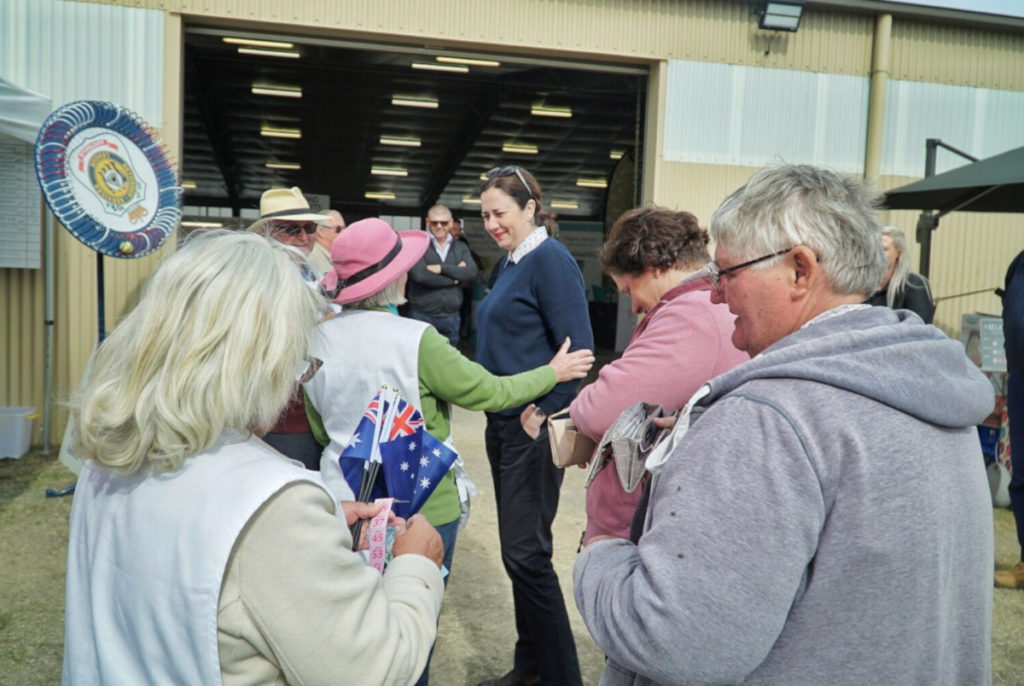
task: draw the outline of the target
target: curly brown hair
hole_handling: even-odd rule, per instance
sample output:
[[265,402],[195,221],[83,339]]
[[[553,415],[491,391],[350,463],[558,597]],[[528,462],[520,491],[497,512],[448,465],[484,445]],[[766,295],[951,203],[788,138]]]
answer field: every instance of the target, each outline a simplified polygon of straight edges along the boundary
[[623,213],[614,224],[600,254],[602,266],[605,272],[636,276],[652,268],[664,270],[688,266],[701,266],[711,260],[707,247],[710,239],[707,230],[701,227],[695,215],[685,211],[674,211],[660,206],[650,206],[629,210]]

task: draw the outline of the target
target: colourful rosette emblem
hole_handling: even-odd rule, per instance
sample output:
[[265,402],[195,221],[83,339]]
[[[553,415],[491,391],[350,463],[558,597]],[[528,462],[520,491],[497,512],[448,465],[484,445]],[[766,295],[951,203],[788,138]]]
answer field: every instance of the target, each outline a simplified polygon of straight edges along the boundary
[[81,242],[104,255],[122,258],[143,257],[157,249],[178,226],[181,215],[181,193],[171,164],[155,132],[133,113],[117,104],[95,101],[76,101],[63,106],[51,114],[41,128],[35,146],[36,173],[46,202],[59,221]]

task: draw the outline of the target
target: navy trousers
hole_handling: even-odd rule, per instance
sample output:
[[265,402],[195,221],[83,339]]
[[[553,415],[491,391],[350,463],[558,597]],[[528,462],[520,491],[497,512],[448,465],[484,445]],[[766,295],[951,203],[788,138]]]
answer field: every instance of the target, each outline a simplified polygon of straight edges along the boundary
[[563,472],[553,465],[546,426],[535,441],[522,430],[518,416],[508,417],[487,412],[486,448],[494,483],[502,561],[512,583],[517,635],[514,666],[517,672],[526,675],[539,674],[541,684],[567,686],[581,685],[579,664],[563,595],[552,562],[552,523],[556,515]]

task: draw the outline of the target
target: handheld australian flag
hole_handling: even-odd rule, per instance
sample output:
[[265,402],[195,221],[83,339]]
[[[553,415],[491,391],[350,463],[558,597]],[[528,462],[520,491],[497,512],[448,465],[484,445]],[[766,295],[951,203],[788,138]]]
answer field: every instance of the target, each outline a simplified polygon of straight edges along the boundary
[[350,442],[339,458],[339,464],[354,492],[371,501],[377,497],[395,497],[393,509],[397,515],[406,518],[418,512],[457,458],[456,452],[427,432],[420,412],[393,389],[383,389],[371,401]]

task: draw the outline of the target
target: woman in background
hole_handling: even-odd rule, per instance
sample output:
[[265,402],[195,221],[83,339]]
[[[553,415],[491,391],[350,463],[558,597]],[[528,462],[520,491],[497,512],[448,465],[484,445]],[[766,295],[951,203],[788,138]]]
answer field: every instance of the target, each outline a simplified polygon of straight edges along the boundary
[[[680,410],[703,383],[748,359],[748,355],[734,348],[731,339],[735,319],[726,305],[710,303],[711,280],[702,268],[710,262],[708,233],[690,212],[677,212],[657,206],[626,211],[614,224],[600,254],[603,268],[623,295],[630,298],[633,314],[645,314],[620,358],[604,366],[595,382],[582,389],[569,408],[576,429],[597,443],[623,410],[640,401],[661,405],[671,411]],[[601,468],[586,493],[587,526],[582,543],[599,534],[629,539],[630,527],[642,489],[629,493],[622,488],[613,464]]]
[[894,226],[884,226],[882,232],[882,243],[889,263],[889,267],[884,280],[877,291],[865,302],[875,306],[887,306],[893,309],[906,309],[917,313],[925,323],[932,323],[935,310],[935,306],[928,281],[924,276],[910,271],[906,240],[901,230]]
[[[564,382],[529,402],[500,412],[488,412],[485,440],[495,490],[502,561],[512,584],[518,638],[512,670],[500,678],[482,683],[503,686],[537,683],[564,686],[581,684],[579,665],[563,597],[553,565],[551,524],[556,515],[563,472],[553,465],[545,421],[546,416],[568,406],[575,394],[576,382]],[[495,375],[517,374],[545,363],[569,337],[572,349],[592,349],[593,341],[582,275],[576,261],[565,247],[548,235],[547,227],[554,220],[543,212],[540,188],[533,176],[520,166],[491,169],[481,187],[481,213],[487,233],[508,254],[497,263],[490,278],[490,290],[477,307],[477,361]]]
[[[429,323],[398,316],[392,309],[405,302],[404,291],[409,270],[419,261],[428,246],[428,234],[418,231],[397,232],[382,219],[370,218],[354,222],[339,235],[332,247],[333,270],[323,279],[326,290],[334,293],[333,301],[344,306],[342,312],[319,326],[309,351],[324,361],[322,370],[304,387],[316,414],[311,413],[311,423],[327,444],[321,459],[321,474],[328,487],[345,481],[337,458],[350,442],[368,404],[383,385],[396,387],[405,400],[421,411],[426,431],[441,441],[451,441],[451,403],[473,410],[501,411],[549,392],[559,382],[583,378],[594,362],[589,350],[568,353],[565,345],[544,363],[514,376],[497,377],[466,357]],[[441,535],[444,546],[444,566],[450,570],[462,511],[454,468],[442,478],[420,511]],[[427,685],[429,677],[426,671],[418,683]]]
[[440,571],[442,547],[439,535],[421,515],[398,524],[391,562],[382,577],[352,551],[348,525],[379,510],[364,503],[344,503],[344,521],[317,473],[303,469],[253,436],[274,424],[297,382],[308,382],[320,364],[306,353],[326,302],[305,284],[285,248],[253,233],[221,231],[194,235],[150,277],[139,304],[96,350],[92,374],[74,402],[75,453],[88,459],[78,481],[71,515],[66,588],[64,684],[281,684],[411,684],[421,674],[434,638],[444,589]]

